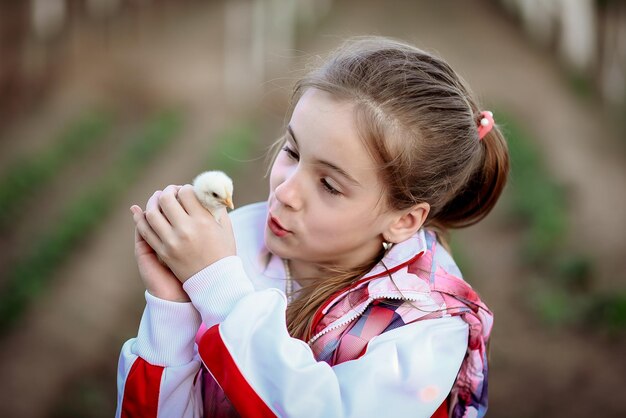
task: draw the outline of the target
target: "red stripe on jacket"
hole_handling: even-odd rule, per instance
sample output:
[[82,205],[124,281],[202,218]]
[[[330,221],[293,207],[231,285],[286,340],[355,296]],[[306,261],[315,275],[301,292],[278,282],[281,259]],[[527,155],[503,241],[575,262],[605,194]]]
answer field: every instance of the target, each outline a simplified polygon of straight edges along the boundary
[[277,417],[255,391],[242,374],[223,341],[219,331],[219,325],[215,325],[207,330],[201,338],[198,349],[201,358],[232,404],[241,416],[250,417]]
[[448,412],[448,403],[447,399],[445,399],[438,409],[435,412],[431,417],[432,418],[447,418],[449,417]]
[[152,365],[141,358],[137,358],[133,364],[126,380],[122,405],[121,418],[156,418],[158,409],[159,396],[161,379],[164,367]]

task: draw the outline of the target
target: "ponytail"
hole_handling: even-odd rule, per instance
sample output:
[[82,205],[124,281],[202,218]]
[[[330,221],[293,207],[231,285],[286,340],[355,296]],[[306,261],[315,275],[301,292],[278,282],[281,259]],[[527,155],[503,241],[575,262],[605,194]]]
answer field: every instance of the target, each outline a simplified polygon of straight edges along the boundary
[[448,229],[455,228],[461,228],[473,225],[483,219],[493,209],[505,186],[509,170],[509,164],[508,149],[505,139],[496,126],[481,139],[481,159],[465,184],[450,201],[428,221],[426,225],[436,230],[443,236]]

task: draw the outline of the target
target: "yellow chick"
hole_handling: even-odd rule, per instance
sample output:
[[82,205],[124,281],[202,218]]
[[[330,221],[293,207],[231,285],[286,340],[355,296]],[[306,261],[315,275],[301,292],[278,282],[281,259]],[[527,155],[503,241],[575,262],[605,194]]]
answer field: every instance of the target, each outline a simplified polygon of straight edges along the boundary
[[232,199],[233,191],[233,182],[226,174],[220,171],[207,171],[197,175],[193,181],[193,186],[195,194],[202,205],[211,213],[218,223],[220,222],[220,212],[217,210],[222,207],[234,208]]

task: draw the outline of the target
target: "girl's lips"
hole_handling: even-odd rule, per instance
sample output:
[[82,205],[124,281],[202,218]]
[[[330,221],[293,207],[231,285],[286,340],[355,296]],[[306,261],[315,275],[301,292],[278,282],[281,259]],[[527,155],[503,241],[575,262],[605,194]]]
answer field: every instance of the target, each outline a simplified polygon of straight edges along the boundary
[[282,237],[286,235],[292,231],[287,230],[281,226],[277,219],[271,216],[270,216],[268,220],[268,226],[271,231],[277,236]]

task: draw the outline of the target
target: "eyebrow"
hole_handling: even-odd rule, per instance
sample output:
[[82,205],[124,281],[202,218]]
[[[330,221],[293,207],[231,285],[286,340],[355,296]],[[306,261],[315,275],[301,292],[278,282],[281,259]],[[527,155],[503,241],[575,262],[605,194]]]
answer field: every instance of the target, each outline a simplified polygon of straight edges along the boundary
[[[354,178],[341,168],[330,162],[324,160],[316,159],[315,158],[315,162],[322,165],[327,167],[341,175],[345,178],[350,182],[357,186],[362,187],[362,185]],[[286,129],[293,140],[297,147],[298,146],[298,142],[291,126],[289,124]]]

